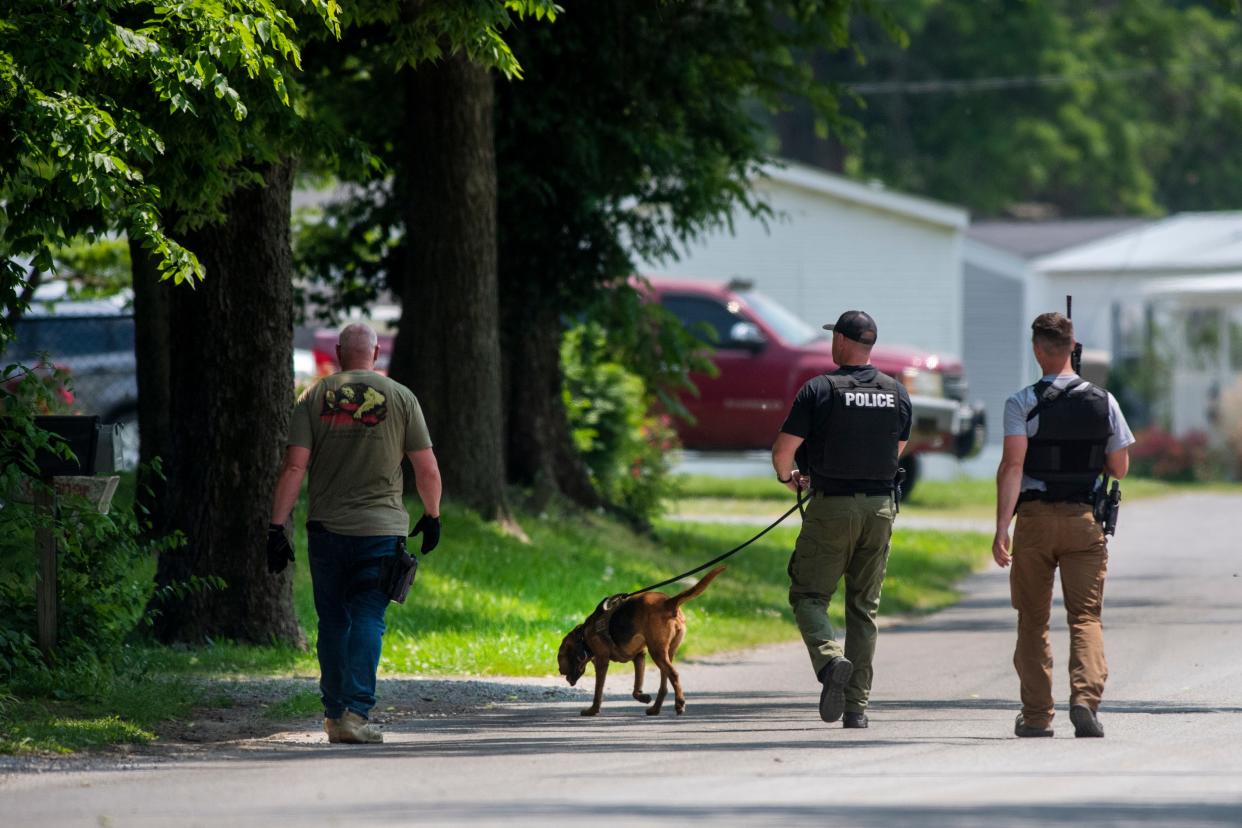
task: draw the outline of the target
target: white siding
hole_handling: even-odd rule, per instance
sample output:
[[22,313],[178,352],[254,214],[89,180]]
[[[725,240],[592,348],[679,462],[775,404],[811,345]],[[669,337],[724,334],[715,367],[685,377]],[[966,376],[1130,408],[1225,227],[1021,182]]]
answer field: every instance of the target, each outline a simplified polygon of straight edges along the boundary
[[757,288],[816,326],[835,319],[842,311],[853,308],[864,309],[876,318],[882,343],[909,345],[941,354],[962,354],[961,230],[854,203],[771,180],[761,190],[776,214],[765,229],[762,223],[745,216],[735,216],[734,235],[722,231],[693,246],[680,261],[644,267],[647,273],[721,281],[736,277],[753,280]]
[[1073,296],[1073,319],[1076,337],[1086,348],[1111,352],[1114,346],[1113,305],[1118,302],[1141,303],[1145,301],[1144,291],[1148,286],[1181,275],[1173,272],[1157,271],[1140,273],[1119,271],[1078,274],[1070,273],[1042,273],[1037,275],[1033,299],[1032,316],[1047,311],[1065,312],[1065,299],[1067,294]]
[[986,405],[989,443],[1002,443],[1004,404],[1009,395],[1031,381],[1026,366],[1028,320],[1024,308],[1025,285],[1022,281],[968,262],[964,265],[964,366],[970,389],[970,399],[982,401]]

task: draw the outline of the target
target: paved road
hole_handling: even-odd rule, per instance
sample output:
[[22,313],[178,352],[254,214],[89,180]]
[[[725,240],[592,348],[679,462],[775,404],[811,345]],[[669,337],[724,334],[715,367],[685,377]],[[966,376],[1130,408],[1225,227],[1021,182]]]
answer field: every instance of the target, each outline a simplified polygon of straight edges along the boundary
[[[778,646],[739,658],[688,662],[682,671],[690,705],[686,716],[649,719],[624,695],[625,673],[617,674],[601,717],[581,719],[577,703],[505,705],[466,719],[423,720],[389,731],[389,744],[361,748],[321,744],[309,732],[290,742],[260,742],[224,748],[210,759],[131,770],[24,774],[0,780],[0,824],[7,826],[179,826],[384,825],[702,822],[884,826],[1121,825],[1234,826],[1242,824],[1242,568],[1237,537],[1242,498],[1204,496],[1130,505],[1113,548],[1106,602],[1107,643],[1113,675],[1101,715],[1108,734],[1104,740],[1076,740],[1063,713],[1053,740],[1017,740],[1011,736],[1017,686],[1009,664],[1013,624],[1004,575],[994,571],[970,579],[967,599],[951,610],[883,632],[870,731],[845,731],[820,724],[814,712],[816,689],[800,645]],[[1054,628],[1058,699],[1066,700],[1064,623],[1059,617]],[[1192,516],[1198,525],[1179,528],[1178,518]]]

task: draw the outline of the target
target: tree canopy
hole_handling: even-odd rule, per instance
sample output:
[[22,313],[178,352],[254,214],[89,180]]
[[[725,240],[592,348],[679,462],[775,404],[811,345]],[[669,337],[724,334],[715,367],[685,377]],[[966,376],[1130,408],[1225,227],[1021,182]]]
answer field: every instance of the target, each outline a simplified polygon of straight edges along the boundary
[[1242,138],[1242,82],[1237,59],[1242,40],[1235,3],[1134,0],[1103,4],[1070,2],[973,2],[969,0],[901,0],[888,8],[909,34],[909,48],[901,49],[864,20],[854,32],[865,63],[834,64],[827,68],[857,95],[844,111],[859,121],[866,138],[848,147],[844,169],[854,176],[878,178],[893,186],[964,204],[981,215],[996,215],[1029,203],[1037,215],[1147,214],[1173,210],[1236,208],[1242,201],[1242,163],[1234,149]]
[[[264,127],[247,116],[270,100],[288,105],[288,72],[299,63],[295,19],[274,0],[234,0],[228,3],[167,2],[157,5],[137,0],[117,0],[88,4],[50,4],[36,0],[12,0],[0,15],[0,191],[6,207],[0,221],[0,248],[5,253],[4,302],[13,303],[26,272],[18,257],[28,257],[36,271],[53,268],[53,250],[77,237],[124,231],[154,253],[161,274],[178,282],[202,278],[203,271],[195,256],[171,238],[160,215],[166,206],[160,187],[146,174],[161,157],[177,154],[176,172],[165,176],[167,184],[192,176],[197,186],[179,188],[196,196],[183,206],[211,213],[214,204],[236,184],[228,176],[231,163],[262,144],[238,125]],[[303,0],[302,4],[331,28],[336,28],[336,0]],[[186,127],[170,141],[169,130],[178,125]]]

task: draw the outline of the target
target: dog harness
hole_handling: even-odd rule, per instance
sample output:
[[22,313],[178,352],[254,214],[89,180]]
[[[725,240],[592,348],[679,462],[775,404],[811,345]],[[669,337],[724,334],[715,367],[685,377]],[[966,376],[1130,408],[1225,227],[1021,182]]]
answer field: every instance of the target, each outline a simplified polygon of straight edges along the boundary
[[[625,593],[621,593],[604,598],[584,623],[583,629],[584,633],[583,642],[589,655],[615,653],[616,647],[610,633],[610,624],[613,616],[619,607],[631,596]],[[593,640],[600,645],[599,647],[593,646]]]

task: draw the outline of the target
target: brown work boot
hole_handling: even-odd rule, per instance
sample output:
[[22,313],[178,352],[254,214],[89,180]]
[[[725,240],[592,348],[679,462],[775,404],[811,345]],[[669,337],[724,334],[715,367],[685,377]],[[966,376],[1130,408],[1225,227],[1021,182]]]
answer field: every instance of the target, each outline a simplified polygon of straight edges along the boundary
[[1053,730],[1047,727],[1039,728],[1026,724],[1022,714],[1018,714],[1015,722],[1014,735],[1022,738],[1041,737],[1051,737],[1054,735]]
[[1104,730],[1095,712],[1085,705],[1071,705],[1070,712],[1070,718],[1075,727],[1075,737],[1090,737],[1099,738],[1104,736]]
[[338,719],[324,718],[324,729],[328,736],[330,743],[363,744],[383,743],[383,733],[366,719],[354,712],[348,710]]

